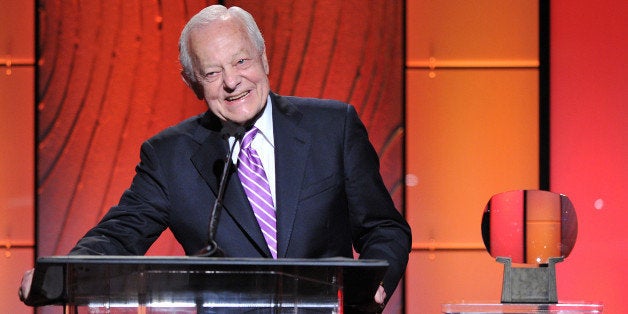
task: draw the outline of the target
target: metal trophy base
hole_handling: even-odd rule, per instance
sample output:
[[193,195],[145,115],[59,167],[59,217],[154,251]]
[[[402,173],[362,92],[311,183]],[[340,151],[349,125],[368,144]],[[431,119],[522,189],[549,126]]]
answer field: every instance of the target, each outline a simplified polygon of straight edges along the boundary
[[548,264],[532,268],[522,267],[513,269],[511,259],[506,257],[496,257],[497,261],[504,264],[504,269],[501,302],[504,303],[558,303],[556,284],[556,277],[555,264],[559,262],[563,261],[564,257],[557,257],[549,258]]

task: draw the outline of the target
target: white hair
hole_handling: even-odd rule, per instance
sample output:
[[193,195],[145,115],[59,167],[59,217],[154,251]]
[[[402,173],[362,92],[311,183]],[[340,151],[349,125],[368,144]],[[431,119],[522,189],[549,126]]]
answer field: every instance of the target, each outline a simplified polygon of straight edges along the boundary
[[242,23],[246,30],[251,41],[253,42],[259,53],[265,52],[265,45],[263,37],[252,15],[239,7],[235,6],[228,8],[221,5],[213,5],[205,8],[190,19],[182,31],[179,40],[179,60],[181,64],[183,75],[191,82],[196,82],[188,44],[190,31],[194,28],[209,24],[214,21],[226,19],[228,17],[233,17]]

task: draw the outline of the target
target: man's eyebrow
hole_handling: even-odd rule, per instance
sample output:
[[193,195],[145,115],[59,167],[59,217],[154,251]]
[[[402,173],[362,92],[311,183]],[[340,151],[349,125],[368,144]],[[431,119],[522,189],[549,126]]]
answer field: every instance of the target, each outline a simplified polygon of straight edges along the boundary
[[249,50],[243,47],[237,51],[232,55],[232,59],[236,59],[239,58],[244,55],[244,56],[249,57],[252,55],[253,55]]

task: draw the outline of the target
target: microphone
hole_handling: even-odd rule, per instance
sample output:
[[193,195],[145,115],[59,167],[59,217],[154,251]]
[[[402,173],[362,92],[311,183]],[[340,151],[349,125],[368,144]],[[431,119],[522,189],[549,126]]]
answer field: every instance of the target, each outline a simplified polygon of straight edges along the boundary
[[210,214],[209,228],[208,233],[208,241],[207,246],[200,250],[195,256],[206,257],[223,257],[224,253],[218,246],[214,239],[218,222],[222,208],[222,203],[228,175],[230,169],[232,165],[232,157],[236,142],[242,139],[246,130],[244,126],[239,125],[228,121],[223,123],[221,134],[223,138],[228,141],[229,137],[234,137],[235,139],[231,145],[227,155],[218,187],[218,192]]

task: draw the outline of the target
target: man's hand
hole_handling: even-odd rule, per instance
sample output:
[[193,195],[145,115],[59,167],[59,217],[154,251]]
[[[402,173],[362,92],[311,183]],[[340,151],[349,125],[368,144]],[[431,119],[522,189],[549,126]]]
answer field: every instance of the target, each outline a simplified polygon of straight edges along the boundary
[[21,283],[21,285],[18,291],[18,294],[21,301],[24,302],[28,296],[30,292],[33,275],[34,269],[30,269],[24,273]]
[[386,293],[383,287],[383,286],[380,285],[378,288],[374,297],[375,302],[381,305],[384,305],[384,302],[386,298]]

